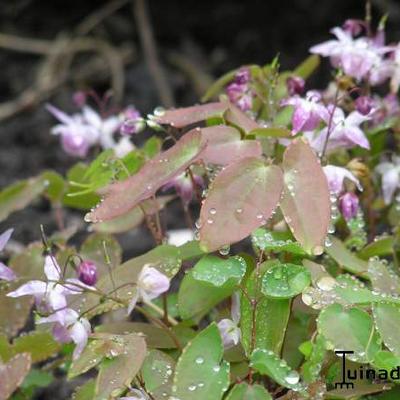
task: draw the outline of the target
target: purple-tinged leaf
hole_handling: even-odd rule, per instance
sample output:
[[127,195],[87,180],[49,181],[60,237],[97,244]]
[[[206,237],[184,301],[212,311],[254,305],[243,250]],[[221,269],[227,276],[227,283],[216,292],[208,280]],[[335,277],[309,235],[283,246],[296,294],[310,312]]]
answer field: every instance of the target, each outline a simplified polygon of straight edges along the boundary
[[85,220],[89,222],[100,222],[104,220],[109,220],[125,214],[142,201],[154,195],[158,189],[174,177],[182,172],[193,162],[197,159],[205,147],[199,132],[194,131],[187,134],[178,141],[174,146],[150,160],[146,163],[138,173],[129,178],[124,181],[111,184],[106,190],[105,198],[94,210],[85,216]]
[[209,190],[209,194],[202,207],[200,215],[200,242],[202,247],[208,251],[213,251],[224,246],[241,240],[248,236],[253,230],[266,223],[276,207],[280,198],[283,187],[283,178],[281,169],[273,165],[267,165],[259,158],[245,158],[227,167],[218,175]]
[[222,165],[227,165],[242,158],[251,157],[260,157],[262,153],[261,143],[255,140],[241,140],[240,132],[235,128],[223,125],[218,125],[200,129],[201,135],[204,141],[207,143],[205,151],[202,153],[201,158],[207,163]]
[[29,371],[31,366],[31,357],[29,353],[23,353],[17,355],[13,358],[6,364],[0,365],[0,400],[6,400],[10,398],[12,394],[21,384],[25,378]]
[[330,197],[327,180],[319,161],[310,146],[302,140],[294,140],[288,147],[283,155],[284,185],[283,197],[281,203],[281,208],[286,221],[295,237],[309,254],[320,255],[324,249],[324,245],[330,219]]
[[169,110],[165,111],[162,115],[156,117],[154,120],[160,124],[164,124],[173,126],[177,128],[181,128],[195,123],[203,121],[209,118],[220,116],[224,113],[228,106],[227,104],[220,102],[215,102],[202,105],[198,105],[190,107],[185,108],[181,108],[173,110]]
[[238,127],[242,130],[247,134],[254,130],[259,129],[260,125],[237,107],[232,104],[228,103],[229,107],[226,111],[224,115],[225,120],[231,124]]

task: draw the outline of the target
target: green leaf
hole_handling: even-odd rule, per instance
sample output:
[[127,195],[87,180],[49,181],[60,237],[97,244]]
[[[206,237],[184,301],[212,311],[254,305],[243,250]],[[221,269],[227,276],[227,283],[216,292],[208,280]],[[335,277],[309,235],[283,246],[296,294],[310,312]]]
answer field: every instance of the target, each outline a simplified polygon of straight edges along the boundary
[[181,317],[185,319],[202,316],[221,301],[231,295],[235,290],[244,275],[246,266],[245,261],[240,257],[234,257],[227,259],[222,259],[211,255],[203,257],[185,276],[180,287],[178,297],[178,305]]
[[21,385],[28,373],[30,369],[31,365],[31,359],[29,353],[23,353],[17,355],[5,364],[0,364],[0,398],[5,400],[9,398],[16,389]]
[[200,218],[200,243],[203,248],[210,252],[243,239],[260,226],[264,224],[272,214],[278,203],[282,192],[282,173],[279,167],[265,164],[260,158],[246,158],[228,166],[217,176],[212,185],[201,209]]
[[246,135],[251,133],[253,131],[260,128],[260,126],[255,120],[251,119],[248,115],[232,104],[228,103],[229,105],[224,115],[225,121],[243,131]]
[[307,59],[300,64],[292,73],[296,76],[302,77],[304,79],[306,79],[319,67],[320,63],[320,57],[317,55],[310,55]]
[[362,277],[367,278],[368,265],[365,261],[360,259],[351,252],[346,248],[342,241],[337,238],[333,236],[330,237],[331,243],[330,247],[326,247],[326,252],[338,263],[340,267],[352,273]]
[[48,372],[39,370],[40,369],[32,369],[26,377],[21,385],[21,388],[25,389],[45,387],[51,384],[54,380],[54,378],[52,374]]
[[398,333],[398,329],[400,322],[400,305],[390,304],[383,304],[374,304],[373,311],[375,325],[377,329],[381,336],[384,343],[395,355],[400,357],[400,337]]
[[104,199],[94,210],[86,215],[85,220],[88,222],[100,222],[104,220],[109,220],[125,214],[141,202],[155,194],[158,189],[190,166],[204,149],[204,144],[199,133],[196,131],[186,134],[173,146],[145,163],[138,173],[123,181],[114,183],[107,187]]
[[292,264],[278,264],[269,269],[264,275],[262,279],[262,286],[261,290],[264,295],[276,298],[291,298],[302,292],[311,283],[311,279],[309,271],[304,266]]
[[[246,291],[251,299],[258,299],[255,316],[255,340],[254,347],[264,349],[272,350],[278,354],[280,353],[283,343],[290,313],[290,300],[286,299],[275,299],[266,297],[257,292],[257,288],[256,271],[246,280]],[[253,307],[249,299],[245,296],[241,296],[241,317],[240,324],[242,336],[242,344],[247,354],[251,353],[253,346]],[[260,277],[267,267],[267,263],[263,263],[260,267]]]
[[161,150],[162,146],[162,142],[160,138],[153,136],[147,140],[142,148],[143,153],[144,153],[147,159],[150,159],[157,155]]
[[95,393],[96,382],[94,379],[90,379],[83,385],[77,388],[72,397],[72,400],[93,400]]
[[391,270],[387,264],[386,260],[380,260],[375,258],[371,258],[368,263],[368,274],[371,280],[371,283],[374,290],[382,294],[386,294],[395,296],[399,296],[400,292],[400,278],[395,272]]
[[305,385],[300,382],[300,377],[296,370],[291,370],[285,361],[276,356],[274,352],[263,349],[255,349],[251,356],[251,361],[250,366],[263,375],[267,375],[280,385],[293,390],[304,393]]
[[5,220],[12,213],[23,209],[30,204],[45,191],[49,184],[49,181],[43,176],[40,176],[26,180],[19,181],[7,187],[0,192],[0,221]]
[[271,127],[267,128],[258,128],[251,131],[250,131],[249,135],[253,135],[257,138],[266,138],[264,137],[271,138],[285,138],[292,137],[292,135],[291,131],[286,128],[282,127]]
[[207,283],[212,286],[220,287],[232,280],[234,280],[236,284],[240,282],[246,271],[246,262],[239,256],[231,257],[227,259],[223,259],[219,257],[211,255],[207,255],[200,260],[192,270],[192,275],[194,279],[203,283]]
[[171,394],[173,377],[173,373],[175,368],[175,361],[168,355],[158,350],[151,350],[148,354],[143,364],[141,372],[145,383],[146,390],[156,399],[160,399],[165,398]]
[[280,252],[285,251],[294,254],[303,255],[307,254],[305,252],[299,243],[292,240],[292,236],[285,232],[276,232],[270,231],[264,228],[259,228],[252,233],[252,241],[254,245],[258,248],[267,252]]
[[235,385],[229,393],[225,400],[272,400],[271,396],[263,386],[257,384],[253,385],[250,385],[246,383],[241,383]]
[[319,334],[312,345],[312,349],[310,355],[304,363],[302,367],[302,375],[305,382],[309,383],[316,382],[320,378],[320,374],[325,356],[326,352],[326,345],[324,337]]
[[392,369],[397,369],[397,368],[400,364],[400,357],[399,357],[395,355],[391,352],[389,351],[384,350],[377,352],[374,358],[373,363],[374,367],[380,369],[386,369],[384,370],[389,371]]
[[95,400],[101,400],[106,398],[119,396],[128,387],[129,387],[133,379],[139,371],[142,365],[146,355],[146,344],[144,338],[134,334],[133,334],[123,336],[125,350],[123,354],[119,355],[115,358],[103,360],[100,366],[96,383]]
[[365,247],[358,253],[358,257],[364,260],[367,260],[372,257],[381,256],[387,256],[392,254],[393,252],[394,238],[391,236],[387,236],[378,238],[369,244]]
[[319,161],[315,154],[308,144],[300,139],[294,139],[286,149],[283,157],[284,183],[283,197],[280,206],[286,221],[294,236],[309,254],[318,255],[323,252],[326,237],[330,220],[330,197],[327,180]]
[[318,331],[328,341],[328,345],[336,349],[354,351],[354,354],[349,357],[351,360],[359,362],[368,362],[373,359],[375,355],[381,348],[380,338],[375,329],[373,321],[370,315],[366,312],[357,308],[349,308],[345,309],[340,305],[334,304],[321,311],[318,320]]
[[53,203],[57,204],[61,202],[65,191],[66,186],[66,182],[65,182],[63,177],[57,173],[53,171],[46,171],[41,175],[48,183],[45,193],[45,196]]
[[222,361],[223,349],[222,340],[218,329],[214,322],[195,337],[184,349],[176,365],[173,383],[172,392],[173,396],[182,400],[202,400],[207,399],[220,400],[227,389],[229,384],[229,363]]

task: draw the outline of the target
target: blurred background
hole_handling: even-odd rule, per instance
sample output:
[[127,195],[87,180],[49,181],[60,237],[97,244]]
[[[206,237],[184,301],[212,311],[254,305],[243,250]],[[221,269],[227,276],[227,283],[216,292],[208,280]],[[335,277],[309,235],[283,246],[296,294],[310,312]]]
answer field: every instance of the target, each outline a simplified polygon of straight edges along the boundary
[[[365,14],[365,0],[310,0],[248,1],[148,0],[110,0],[106,1],[70,0],[2,0],[0,7],[0,189],[18,179],[35,175],[44,169],[53,168],[63,173],[77,160],[63,153],[58,143],[58,138],[48,133],[55,122],[43,106],[48,101],[67,112],[73,112],[72,94],[77,90],[92,89],[101,94],[112,88],[114,94],[112,107],[116,108],[133,103],[144,115],[159,105],[185,106],[197,102],[213,79],[233,68],[250,63],[265,64],[279,53],[282,69],[292,69],[306,57],[310,46],[330,38],[329,30],[350,18],[363,18]],[[38,227],[40,223],[52,225],[52,218],[45,204],[40,203],[26,210],[15,214],[0,227],[16,226],[16,239],[26,242],[38,238]],[[384,13],[389,13],[387,28],[389,42],[400,40],[400,0],[372,0],[372,8],[375,24]],[[309,83],[309,87],[321,87],[329,76],[327,60]],[[164,86],[153,79],[157,74],[156,66],[161,66],[166,77]],[[153,32],[155,48],[147,47]],[[153,62],[156,53],[159,63]]]

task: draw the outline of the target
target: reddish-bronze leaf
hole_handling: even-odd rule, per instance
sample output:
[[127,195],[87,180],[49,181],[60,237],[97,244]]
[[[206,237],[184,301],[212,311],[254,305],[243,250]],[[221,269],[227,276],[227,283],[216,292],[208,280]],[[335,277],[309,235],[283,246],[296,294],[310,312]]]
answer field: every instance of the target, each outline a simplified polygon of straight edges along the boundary
[[238,127],[243,130],[246,134],[252,131],[260,128],[260,125],[237,107],[232,104],[228,103],[229,107],[224,115],[226,121]]
[[10,398],[12,394],[21,384],[25,378],[29,371],[31,366],[31,357],[29,353],[21,353],[12,358],[8,363],[4,364],[0,364],[0,400],[6,400]]
[[281,208],[286,221],[295,237],[307,252],[311,254],[317,255],[322,253],[330,219],[330,197],[327,180],[319,161],[313,151],[307,143],[300,139],[292,142],[285,151],[283,159],[284,180],[285,184]]
[[104,220],[110,220],[126,213],[139,203],[155,194],[157,190],[171,179],[182,172],[193,162],[197,159],[206,146],[202,139],[200,133],[193,131],[182,137],[174,146],[150,160],[146,163],[138,173],[129,178],[124,181],[111,184],[106,190],[105,198],[96,208],[85,216],[86,222],[100,222]]
[[200,129],[203,140],[206,142],[206,148],[200,157],[207,163],[222,165],[227,165],[242,158],[251,157],[260,157],[262,153],[261,143],[256,140],[241,140],[240,132],[235,128],[223,125],[218,125]]
[[220,102],[215,102],[206,104],[172,110],[165,111],[162,115],[156,117],[155,120],[160,124],[164,124],[173,126],[179,128],[181,128],[194,123],[200,122],[213,117],[222,116],[223,112],[227,109],[228,105],[224,103]]
[[209,251],[213,251],[221,247],[238,241],[248,236],[253,230],[266,223],[277,205],[283,189],[283,174],[279,167],[265,164],[262,159],[249,157],[227,167],[217,176],[202,207],[200,215],[200,242],[202,247]]

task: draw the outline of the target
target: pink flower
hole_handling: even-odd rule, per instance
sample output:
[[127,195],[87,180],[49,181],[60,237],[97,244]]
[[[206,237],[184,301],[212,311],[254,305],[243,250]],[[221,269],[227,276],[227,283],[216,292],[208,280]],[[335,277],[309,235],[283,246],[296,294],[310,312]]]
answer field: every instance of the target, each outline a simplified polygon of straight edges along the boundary
[[352,36],[356,36],[360,34],[361,33],[364,26],[365,22],[361,20],[352,19],[348,19],[344,22],[343,26],[343,30],[350,34]]
[[87,285],[92,286],[96,284],[97,280],[97,269],[96,265],[93,261],[87,260],[81,262],[78,268],[78,277],[80,281]]
[[53,323],[53,335],[55,339],[61,343],[65,343],[74,342],[76,345],[73,355],[74,360],[79,357],[86,345],[91,331],[91,327],[89,322],[87,319],[79,317],[79,315],[76,311],[68,308],[56,312],[48,317],[40,318],[37,322],[38,324],[49,323]]
[[80,108],[84,106],[86,104],[87,100],[87,96],[85,92],[83,91],[78,91],[73,94],[73,101],[76,106]]
[[355,217],[356,216],[359,209],[359,200],[356,194],[355,194],[351,192],[348,192],[344,194],[339,198],[339,208],[343,216],[347,221]]
[[395,192],[400,186],[400,157],[393,155],[392,162],[387,161],[381,163],[376,167],[376,171],[382,176],[382,189],[384,201],[386,205],[391,203]]
[[138,277],[136,290],[134,295],[128,307],[128,314],[130,314],[138,301],[148,302],[169,290],[170,282],[167,276],[162,273],[155,268],[145,265],[141,271]]
[[328,185],[331,193],[337,195],[338,195],[343,191],[344,187],[344,183],[345,179],[349,179],[350,181],[354,182],[359,190],[363,190],[359,182],[355,176],[351,172],[345,168],[331,165],[326,165],[323,169],[328,181]]
[[135,134],[142,130],[144,127],[144,123],[142,119],[139,111],[133,106],[129,106],[124,110],[123,114],[124,121],[120,128],[120,134],[129,136]]
[[368,115],[372,110],[374,106],[374,101],[371,97],[367,96],[361,96],[356,99],[355,104],[356,110],[362,115]]
[[239,297],[237,293],[232,296],[231,313],[231,319],[223,319],[218,322],[217,326],[220,332],[224,347],[224,349],[228,349],[238,344],[240,340],[241,334],[240,328],[238,326],[240,319],[240,301]]
[[[12,281],[16,279],[16,275],[14,271],[1,262],[0,263],[0,280],[11,281]],[[8,229],[0,235],[0,253],[4,249],[12,234],[13,230],[14,229]]]
[[[357,146],[368,149],[370,148],[369,143],[367,138],[359,126],[361,123],[370,119],[370,117],[362,115],[356,111],[352,112],[346,118],[342,109],[336,107],[332,120],[331,131],[327,147],[328,150],[334,150],[338,148],[351,148]],[[318,152],[322,152],[328,134],[329,116],[325,116],[325,121],[327,126],[319,132],[309,137],[311,146]]]
[[71,295],[80,294],[85,289],[93,289],[90,287],[85,285],[77,279],[67,279],[63,284],[59,283],[61,279],[61,270],[57,262],[53,256],[46,256],[45,260],[44,269],[45,274],[48,280],[47,282],[43,281],[35,280],[30,281],[24,284],[14,291],[7,294],[10,297],[19,297],[29,295],[33,295],[35,298],[37,306],[48,311],[56,311],[65,308],[67,305],[66,295]]
[[254,94],[251,88],[250,89],[249,83],[251,76],[250,72],[248,68],[241,68],[237,73],[232,83],[229,84],[226,89],[229,100],[237,106],[243,111],[247,111],[251,110],[253,102]]
[[308,91],[305,99],[297,96],[292,97],[281,102],[282,106],[290,105],[294,106],[294,112],[292,118],[292,132],[295,134],[301,131],[311,131],[317,128],[321,121],[327,117],[327,111],[324,105],[320,102],[321,98],[320,94],[314,91]]
[[305,81],[303,78],[296,76],[291,76],[293,77],[289,77],[286,81],[286,85],[290,96],[301,95],[304,91],[305,85]]
[[[187,205],[192,199],[195,192],[195,188],[193,184],[192,178],[186,173],[182,173],[182,174],[174,178],[163,186],[162,190],[165,191],[171,188],[174,188],[178,194]],[[201,176],[197,175],[193,175],[193,179],[195,184],[198,188],[204,188],[204,182]]]
[[373,75],[371,83],[376,84],[380,83],[389,76],[388,65],[383,58],[383,55],[391,51],[390,47],[380,45],[367,37],[353,38],[350,32],[337,27],[331,31],[337,38],[337,40],[331,40],[312,47],[309,51],[326,57],[330,57],[332,65],[337,68],[341,67],[346,74],[353,77],[358,80],[366,79],[370,80],[370,75]]

